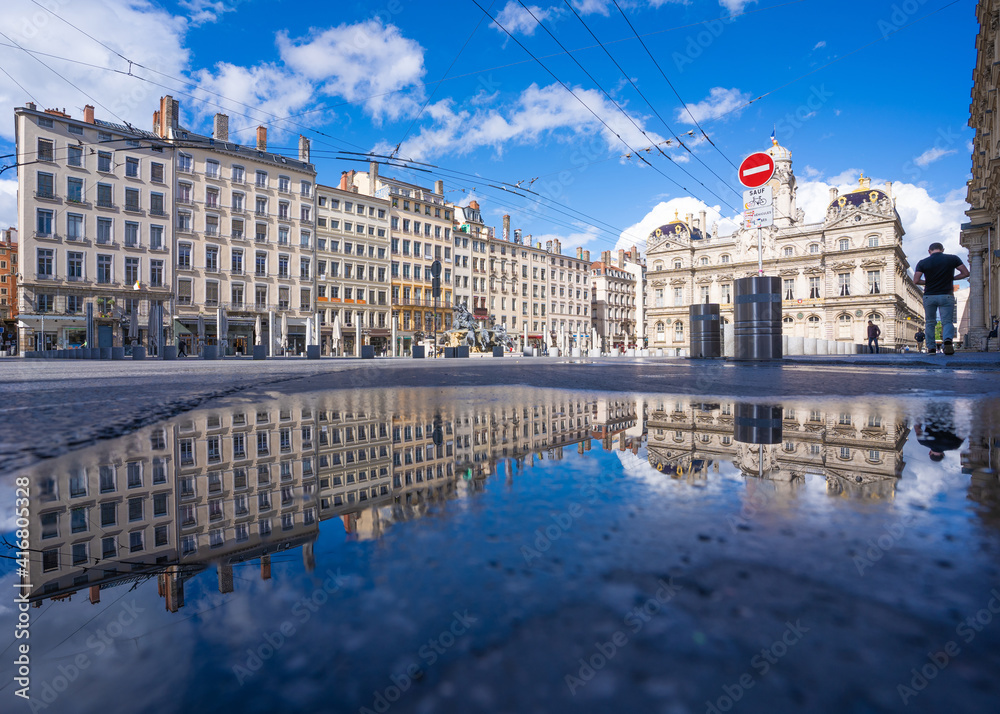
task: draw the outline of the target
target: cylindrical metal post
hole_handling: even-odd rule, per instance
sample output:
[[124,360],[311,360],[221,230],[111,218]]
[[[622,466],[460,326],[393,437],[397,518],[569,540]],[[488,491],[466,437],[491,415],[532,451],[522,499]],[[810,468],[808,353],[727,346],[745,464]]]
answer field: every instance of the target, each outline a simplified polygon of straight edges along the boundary
[[707,303],[705,304],[694,304],[689,307],[690,341],[690,358],[697,359],[717,359],[722,357],[722,348],[720,306],[716,304]]
[[778,444],[782,442],[782,408],[776,406],[740,403],[736,403],[734,418],[734,440],[741,443],[752,444]]
[[781,281],[778,277],[749,277],[737,279],[734,283],[734,335],[735,341],[734,360],[766,360],[782,358],[781,339],[782,324]]

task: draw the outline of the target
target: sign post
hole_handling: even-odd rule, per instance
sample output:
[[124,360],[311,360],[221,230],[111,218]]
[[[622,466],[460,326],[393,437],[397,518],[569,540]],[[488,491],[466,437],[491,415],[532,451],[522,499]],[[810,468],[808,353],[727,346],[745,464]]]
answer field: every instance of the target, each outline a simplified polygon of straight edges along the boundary
[[434,260],[431,265],[432,285],[432,292],[434,299],[433,334],[432,357],[436,357],[437,322],[439,299],[441,291],[440,282],[440,277],[442,270],[442,266],[440,260]]
[[767,184],[774,174],[774,160],[767,152],[757,152],[747,157],[741,162],[738,172],[739,181],[750,190],[744,192],[744,228],[757,227],[758,259],[758,275],[763,277],[762,242],[761,227],[773,225],[773,192]]

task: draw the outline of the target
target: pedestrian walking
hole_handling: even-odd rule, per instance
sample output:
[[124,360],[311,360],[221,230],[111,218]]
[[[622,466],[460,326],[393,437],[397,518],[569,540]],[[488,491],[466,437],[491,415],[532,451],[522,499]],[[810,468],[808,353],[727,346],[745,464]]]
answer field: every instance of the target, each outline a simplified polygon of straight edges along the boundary
[[923,300],[925,312],[925,324],[928,346],[928,354],[937,354],[936,329],[939,314],[942,325],[942,349],[945,356],[954,354],[953,340],[955,333],[954,321],[955,313],[954,280],[967,278],[971,273],[958,256],[944,253],[943,244],[935,242],[929,246],[928,257],[918,262],[915,268],[914,283],[919,286],[925,286]]
[[867,333],[869,352],[877,354],[879,353],[878,339],[881,334],[880,328],[874,324],[873,320],[869,319],[867,327]]
[[915,339],[917,343],[917,348],[918,352],[922,352],[925,338],[925,334],[923,330],[919,330],[915,335]]

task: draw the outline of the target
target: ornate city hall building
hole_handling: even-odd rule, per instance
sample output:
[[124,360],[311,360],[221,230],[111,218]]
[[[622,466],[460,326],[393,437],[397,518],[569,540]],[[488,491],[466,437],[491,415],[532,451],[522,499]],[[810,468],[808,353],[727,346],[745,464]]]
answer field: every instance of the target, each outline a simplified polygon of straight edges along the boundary
[[[922,295],[908,274],[909,264],[901,246],[904,230],[894,204],[891,183],[873,189],[869,178],[862,176],[856,189],[841,196],[832,188],[827,213],[820,223],[806,223],[804,211],[796,206],[796,183],[790,151],[776,143],[767,151],[775,161],[775,174],[770,182],[774,197],[774,225],[762,229],[764,275],[781,277],[783,325],[785,335],[864,343],[868,319],[881,327],[883,346],[915,345],[914,334],[923,326]],[[647,299],[646,330],[649,348],[688,348],[689,306],[696,303],[719,303],[724,325],[733,321],[733,280],[758,274],[757,230],[740,228],[730,236],[719,236],[715,225],[709,234],[704,211],[697,217],[676,218],[652,232],[647,239]]]

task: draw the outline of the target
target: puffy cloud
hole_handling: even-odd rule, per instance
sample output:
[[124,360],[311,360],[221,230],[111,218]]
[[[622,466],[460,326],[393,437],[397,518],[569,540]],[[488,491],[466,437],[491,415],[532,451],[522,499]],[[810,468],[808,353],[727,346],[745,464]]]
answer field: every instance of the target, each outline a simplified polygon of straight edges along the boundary
[[287,69],[315,83],[324,94],[341,97],[350,102],[361,103],[375,120],[385,118],[396,119],[416,109],[423,98],[422,88],[415,90],[411,96],[397,92],[419,83],[425,72],[423,48],[416,41],[404,37],[396,26],[383,24],[380,20],[373,19],[364,22],[340,25],[314,34],[307,38],[290,39],[284,32],[278,35],[279,51]]
[[[188,51],[183,44],[188,23],[184,18],[173,16],[147,0],[91,0],[85,3],[60,3],[57,13],[68,22],[63,22],[36,5],[25,2],[4,4],[4,31],[16,43],[25,49],[70,56],[75,60],[98,66],[127,70],[129,65],[116,55],[115,51],[142,65],[172,76],[180,76],[188,64]],[[44,106],[64,108],[72,115],[80,117],[84,105],[94,103],[99,117],[112,121],[124,120],[143,128],[150,126],[153,102],[162,89],[125,75],[48,57],[34,57],[16,48],[1,48],[0,65],[30,93],[30,97],[6,74],[0,73],[0,114],[10,117],[15,107],[22,106],[33,97]],[[0,122],[0,137],[13,141],[13,121]],[[103,39],[114,51],[86,37],[74,26]],[[136,68],[135,73],[162,82],[163,78]],[[127,31],[109,32],[109,27],[127,28]]]
[[819,41],[814,45],[813,49],[814,51],[821,48],[825,47],[827,45],[826,41]]
[[[540,242],[544,245],[549,240],[559,240],[564,254],[576,254],[572,252],[578,247],[588,248],[592,242],[600,238],[600,233],[596,227],[575,221],[575,224],[580,230],[564,234],[550,234],[536,235],[532,237],[532,242]],[[602,247],[607,250],[607,244]],[[600,246],[593,249],[600,250]],[[597,259],[592,255],[592,260]]]
[[700,200],[689,196],[682,196],[658,203],[639,221],[623,231],[615,247],[625,249],[637,244],[641,253],[646,254],[646,238],[655,229],[674,220],[676,216],[683,220],[688,212],[695,218],[704,210],[709,231],[713,231],[713,225],[717,223],[717,235],[728,235],[735,231],[739,224],[735,217],[723,215],[720,205],[711,206]]
[[193,26],[217,21],[224,13],[235,11],[237,6],[246,0],[236,0],[228,3],[222,0],[180,0],[180,6],[188,11],[188,20]]
[[914,159],[914,164],[922,168],[926,168],[930,164],[946,156],[957,153],[957,150],[949,150],[938,147],[932,147]]
[[686,124],[693,124],[691,114],[699,122],[703,122],[718,119],[732,112],[743,105],[751,99],[751,95],[734,88],[727,89],[722,87],[715,87],[710,90],[709,96],[699,102],[688,105],[688,109],[682,108],[677,110],[677,120]]
[[510,0],[496,16],[496,21],[493,25],[496,31],[505,34],[501,27],[511,34],[517,33],[530,36],[539,28],[539,23],[558,15],[558,8],[543,9],[534,5],[529,5],[527,10],[516,0]]
[[[433,119],[433,124],[424,128],[403,146],[400,155],[416,160],[444,154],[461,155],[483,147],[493,147],[499,154],[507,143],[531,144],[544,137],[564,138],[595,137],[609,150],[627,150],[614,134],[620,135],[629,145],[638,148],[664,139],[653,132],[647,131],[648,139],[609,101],[597,90],[573,89],[585,107],[559,84],[542,87],[532,83],[513,103],[506,116],[497,110],[455,111],[452,100],[445,100],[429,105],[424,112]],[[638,127],[643,127],[643,117],[630,115]],[[613,131],[609,131],[593,114],[603,117]]]
[[17,212],[17,179],[13,178],[9,179],[0,178],[0,228],[14,227],[18,227]]

